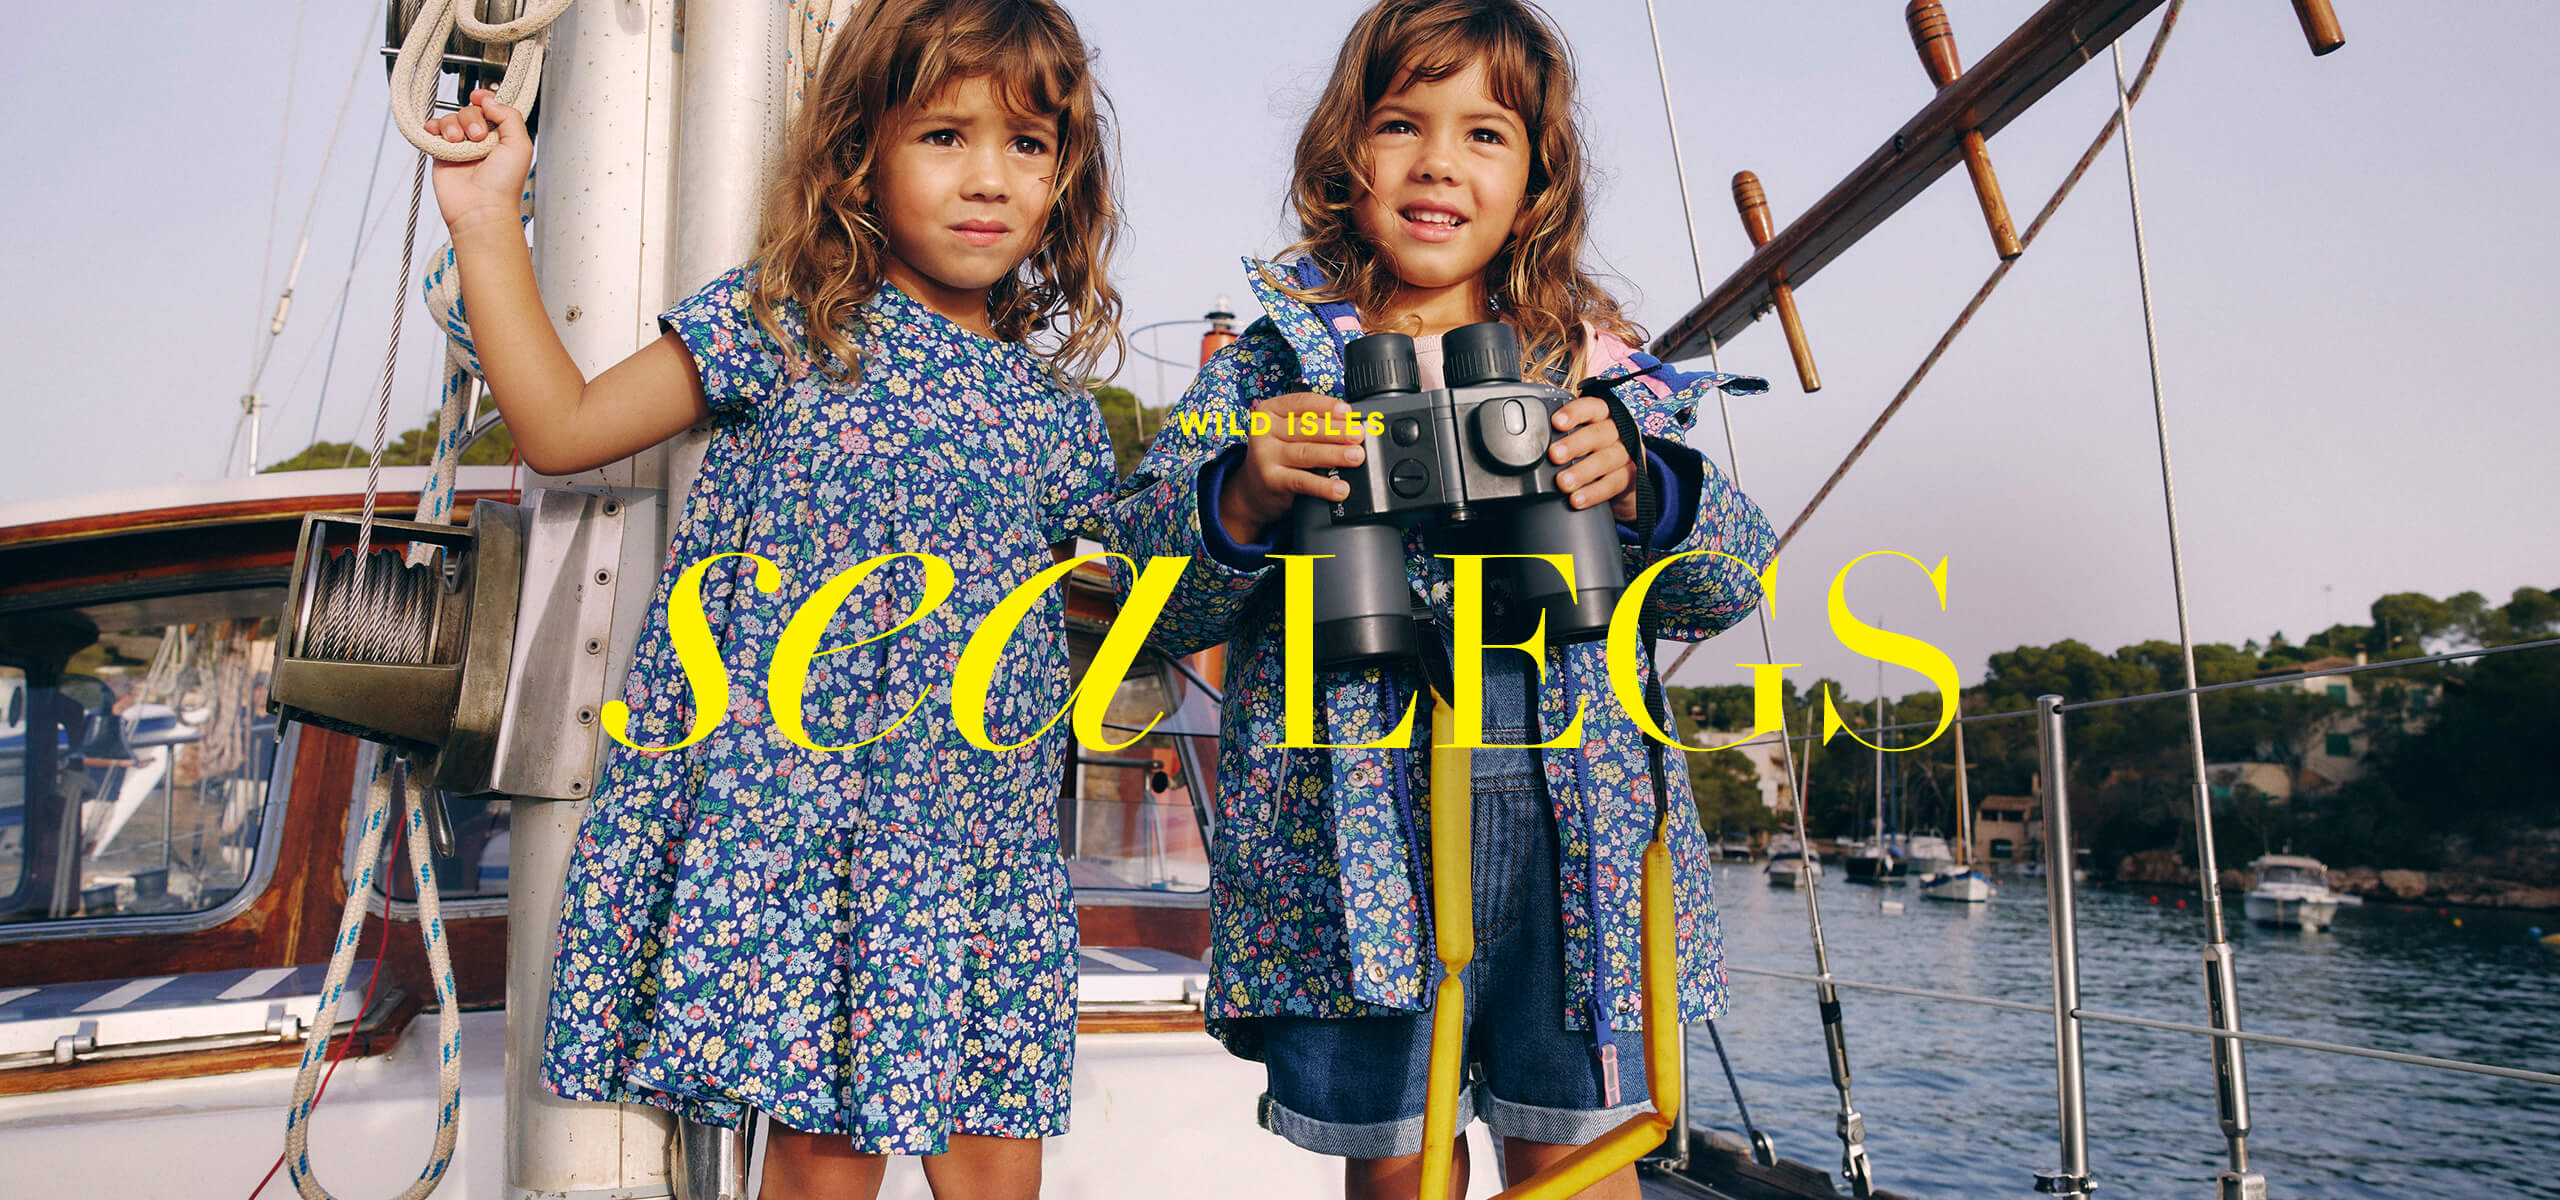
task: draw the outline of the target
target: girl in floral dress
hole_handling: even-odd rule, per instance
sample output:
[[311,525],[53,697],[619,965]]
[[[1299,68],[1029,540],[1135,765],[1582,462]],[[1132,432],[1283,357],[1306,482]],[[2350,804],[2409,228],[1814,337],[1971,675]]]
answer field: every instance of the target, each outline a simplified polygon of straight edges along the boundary
[[[760,1109],[770,1118],[764,1196],[873,1196],[888,1154],[920,1154],[937,1195],[1033,1196],[1039,1187],[1039,1138],[1066,1130],[1074,1020],[1075,913],[1054,830],[1065,729],[1030,737],[1068,696],[1059,598],[1008,641],[986,727],[1019,749],[992,753],[963,740],[948,699],[955,659],[996,602],[1051,562],[1051,548],[1093,528],[1112,485],[1110,446],[1094,402],[1077,381],[1114,339],[1119,302],[1103,271],[1116,226],[1100,100],[1077,29],[1049,0],[882,0],[862,6],[793,127],[755,256],[661,316],[662,336],[590,381],[574,366],[546,317],[515,211],[533,148],[517,112],[487,97],[429,127],[450,141],[498,139],[492,155],[434,173],[486,376],[528,464],[547,475],[595,468],[709,420],[715,439],[685,506],[625,690],[629,723],[584,823],[565,890],[544,1079],[566,1099],[647,1103],[727,1126]],[[841,599],[804,681],[798,725],[769,707],[765,680],[784,626],[825,581],[868,559],[898,553],[939,557],[947,578],[916,557],[893,559]],[[669,595],[686,570],[709,558],[697,588],[734,698],[725,721],[704,731],[669,632]],[[879,637],[946,584],[940,605],[892,637]]]
[[[1288,639],[1276,553],[1289,553],[1285,519],[1299,495],[1339,500],[1347,485],[1323,470],[1358,465],[1363,447],[1343,400],[1344,344],[1370,330],[1413,335],[1424,388],[1439,386],[1439,334],[1495,319],[1513,326],[1533,377],[1605,383],[1644,435],[1633,461],[1602,400],[1586,394],[1558,411],[1552,456],[1574,507],[1613,506],[1631,580],[1660,555],[1715,549],[1668,564],[1649,591],[1642,624],[1655,636],[1701,641],[1749,612],[1774,539],[1762,512],[1684,441],[1699,404],[1717,388],[1756,390],[1758,379],[1677,372],[1628,347],[1642,336],[1579,263],[1588,211],[1570,60],[1551,22],[1522,0],[1381,0],[1356,22],[1298,143],[1291,196],[1303,235],[1286,260],[1247,266],[1266,316],[1207,364],[1124,491],[1114,522],[1131,554],[1195,556],[1156,628],[1160,648],[1178,654],[1229,641],[1213,864],[1210,1023],[1232,1051],[1267,1064],[1261,1123],[1297,1145],[1344,1158],[1350,1196],[1412,1196],[1418,1186],[1435,962],[1427,906],[1429,743],[1439,741],[1415,670],[1376,667],[1320,675],[1316,749],[1284,749],[1283,646]],[[1485,749],[1473,753],[1474,954],[1466,980],[1469,1083],[1459,1122],[1481,1116],[1502,1147],[1511,1181],[1554,1163],[1642,1108],[1639,860],[1655,821],[1644,735],[1611,695],[1602,643],[1550,644],[1541,662],[1507,649],[1485,660]],[[1718,1016],[1725,986],[1704,841],[1677,751],[1666,754],[1681,1019]],[[1445,630],[1451,618],[1451,564],[1416,532],[1406,539],[1408,585]],[[1418,709],[1411,747],[1377,748],[1411,705]],[[1220,437],[1255,409],[1273,414],[1267,435]],[[1660,499],[1658,521],[1633,529],[1640,481]],[[1584,1194],[1634,1197],[1632,1168]],[[1279,414],[1331,414],[1293,432]]]

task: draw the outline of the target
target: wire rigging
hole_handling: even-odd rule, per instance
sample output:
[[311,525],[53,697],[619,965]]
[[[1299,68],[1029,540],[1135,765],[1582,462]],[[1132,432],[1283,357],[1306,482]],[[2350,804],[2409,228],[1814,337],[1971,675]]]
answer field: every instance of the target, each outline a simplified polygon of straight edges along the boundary
[[[1825,1030],[1826,1054],[1839,1101],[1835,1124],[1843,1150],[1843,1171],[1856,1197],[1872,1193],[1872,1164],[1864,1148],[1863,1122],[1851,1099],[1851,1079],[1837,993],[1827,985],[1817,986],[1817,1005]],[[1654,0],[1646,0],[1646,11],[1654,49],[1667,133],[1671,144],[1696,283],[1702,301],[1709,290],[1688,189]],[[1828,949],[1820,914],[1818,872],[1808,871],[1803,880],[1810,936],[1818,974],[1829,976]],[[1743,485],[1728,396],[1719,388],[1715,392],[1727,445],[1729,470],[1736,490]],[[1732,1091],[1757,1155],[1775,1156],[1764,1135],[1752,1125],[1737,1083]],[[1772,623],[1766,603],[1753,606],[1767,661],[1776,661]],[[1800,785],[1796,794],[1794,827],[1799,846],[1809,851],[1805,793]],[[1799,775],[1791,740],[1782,727],[1780,741],[1783,771],[1792,779]],[[1657,685],[1667,692],[1668,680],[1701,642],[1686,646],[1668,671],[1657,671]],[[1709,343],[1710,369],[1721,371],[1718,349],[1711,336]],[[1724,1057],[1721,1039],[1709,1025],[1720,1059]],[[1730,1064],[1726,1063],[1728,1082],[1732,1082]]]

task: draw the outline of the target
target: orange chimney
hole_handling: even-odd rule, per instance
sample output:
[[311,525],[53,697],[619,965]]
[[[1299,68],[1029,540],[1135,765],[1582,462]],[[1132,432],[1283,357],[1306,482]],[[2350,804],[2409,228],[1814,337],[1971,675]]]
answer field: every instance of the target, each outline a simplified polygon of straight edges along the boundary
[[1203,333],[1199,350],[1199,364],[1205,366],[1216,352],[1238,339],[1234,325],[1235,315],[1230,309],[1228,298],[1221,295],[1212,310],[1203,315],[1211,327]]

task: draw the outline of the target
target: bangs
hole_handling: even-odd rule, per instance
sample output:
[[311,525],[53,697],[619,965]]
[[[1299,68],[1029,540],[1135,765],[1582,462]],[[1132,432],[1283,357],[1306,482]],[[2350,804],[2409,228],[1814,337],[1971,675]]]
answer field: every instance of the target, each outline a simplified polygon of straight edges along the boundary
[[1082,46],[1061,44],[1056,30],[1025,9],[1015,8],[986,23],[947,23],[929,33],[913,25],[891,62],[888,104],[891,108],[929,101],[951,86],[973,78],[986,78],[1000,103],[1018,115],[1045,118],[1065,118],[1073,99],[1084,90],[1086,70]]
[[1363,67],[1363,102],[1372,108],[1386,96],[1420,84],[1440,82],[1459,73],[1472,63],[1484,66],[1489,94],[1499,103],[1521,116],[1532,131],[1546,124],[1546,69],[1532,43],[1532,32],[1502,9],[1487,7],[1450,15],[1440,20],[1420,20],[1388,26]]

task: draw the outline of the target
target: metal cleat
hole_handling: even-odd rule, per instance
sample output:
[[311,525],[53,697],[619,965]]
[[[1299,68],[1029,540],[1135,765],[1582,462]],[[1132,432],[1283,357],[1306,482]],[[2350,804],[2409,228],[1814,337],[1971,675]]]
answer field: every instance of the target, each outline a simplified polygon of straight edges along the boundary
[[2241,1171],[2224,1170],[2217,1175],[2219,1200],[2267,1200],[2268,1194],[2266,1181],[2263,1175],[2253,1170]]

